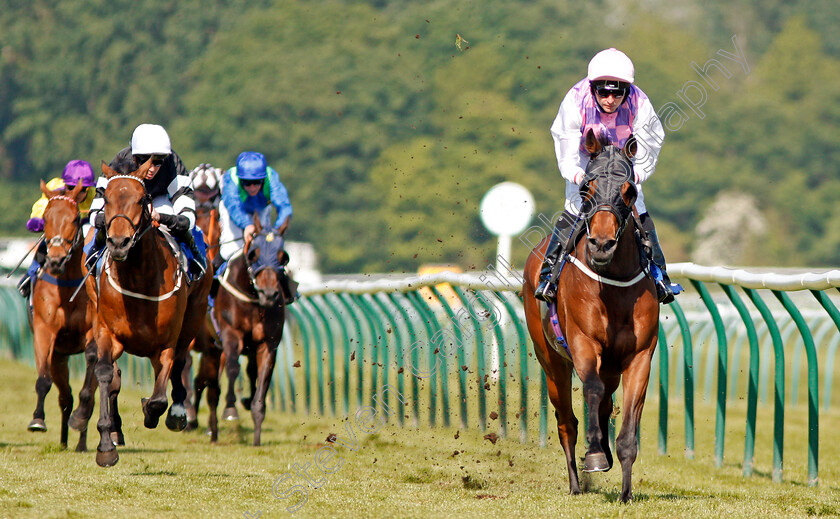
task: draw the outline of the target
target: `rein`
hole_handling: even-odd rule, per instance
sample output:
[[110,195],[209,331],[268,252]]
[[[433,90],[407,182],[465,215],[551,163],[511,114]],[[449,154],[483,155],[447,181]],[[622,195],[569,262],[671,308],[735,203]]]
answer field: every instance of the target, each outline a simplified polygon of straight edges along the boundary
[[[228,278],[231,270],[230,266],[232,261],[238,257],[243,255],[242,251],[238,251],[228,262],[228,266],[223,275],[219,280],[220,285],[222,286],[237,299],[243,302],[256,304],[260,303],[258,299],[247,295],[232,285]],[[254,280],[250,273],[250,266],[245,262],[249,270],[249,277],[253,285]]]

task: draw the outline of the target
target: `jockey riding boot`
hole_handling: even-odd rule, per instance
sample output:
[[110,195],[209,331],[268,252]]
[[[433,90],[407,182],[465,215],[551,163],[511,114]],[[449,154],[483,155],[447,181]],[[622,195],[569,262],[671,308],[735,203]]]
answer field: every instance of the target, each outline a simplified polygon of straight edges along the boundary
[[96,263],[101,255],[100,252],[105,247],[106,237],[104,215],[104,213],[98,212],[94,220],[95,236],[91,243],[91,248],[87,253],[85,260],[86,269],[90,270],[94,269]]
[[25,299],[30,296],[32,288],[37,278],[38,271],[45,262],[46,258],[46,242],[42,241],[38,247],[32,262],[26,273],[17,284],[17,289]]
[[189,270],[194,280],[200,279],[206,271],[206,265],[204,256],[198,248],[191,230],[180,231],[182,230],[177,230],[172,232],[176,238],[188,247],[192,254],[192,259],[189,265]]
[[560,256],[561,248],[567,243],[576,217],[566,210],[557,221],[546,250],[543,264],[540,273],[539,280],[539,284],[534,293],[535,298],[547,302],[552,302],[556,297],[557,286],[552,280],[554,268]]
[[212,263],[214,268],[214,272],[215,274],[212,282],[210,291],[209,296],[211,300],[214,300],[218,292],[220,284],[218,278],[219,271],[224,261],[220,254],[217,254],[214,258]]
[[648,213],[645,213],[640,216],[642,227],[645,232],[650,243],[649,255],[649,259],[660,272],[661,278],[652,272],[654,277],[657,291],[657,295],[660,303],[669,304],[674,301],[674,293],[671,287],[671,281],[667,273],[664,254],[661,248],[654,224]]

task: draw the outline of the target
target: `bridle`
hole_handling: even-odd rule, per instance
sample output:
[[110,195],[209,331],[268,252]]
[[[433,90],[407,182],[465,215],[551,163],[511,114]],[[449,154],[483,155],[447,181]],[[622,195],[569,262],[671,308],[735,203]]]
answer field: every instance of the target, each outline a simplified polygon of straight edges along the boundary
[[[279,269],[283,265],[272,265],[270,261],[264,261],[262,253],[253,263],[249,259],[249,254],[243,253],[244,261],[247,268],[248,277],[253,288],[260,296],[267,298],[266,291],[257,285],[257,277],[259,273],[266,269],[270,269],[276,272],[279,280]],[[258,236],[266,236],[265,240],[269,242],[275,239],[273,233],[262,233]],[[250,247],[258,237],[256,235],[249,243],[249,253]]]
[[[613,240],[618,241],[624,232],[632,214],[632,207],[628,207],[621,196],[620,188],[632,176],[632,163],[622,155],[620,149],[608,145],[598,156],[598,160],[592,159],[587,166],[581,190],[584,194],[584,200],[581,205],[581,211],[588,239],[591,233],[590,222],[598,212],[607,211],[613,214],[619,225]],[[600,182],[607,182],[606,197],[603,189],[598,190]],[[596,182],[594,192],[590,193],[588,188],[592,181]],[[612,166],[618,161],[618,168]]]
[[72,241],[59,234],[49,239],[46,243],[48,247],[60,247],[65,253],[63,257],[59,262],[59,266],[63,266],[68,261],[70,256],[82,240],[83,232],[82,233],[81,217],[78,208],[78,204],[76,200],[65,195],[58,195],[50,198],[50,201],[55,200],[61,200],[66,201],[72,204],[76,210],[76,216],[74,220],[74,225],[76,229]]
[[[145,185],[141,179],[131,175],[115,175],[108,179],[109,182],[114,179],[123,178],[133,179],[139,182],[143,188],[144,192],[140,202],[142,210],[139,223],[135,225],[132,218],[123,213],[118,213],[106,222],[105,229],[106,238],[108,236],[110,227],[113,222],[119,218],[125,219],[131,227],[133,232],[128,245],[129,249],[133,247],[147,231],[153,227],[150,209],[151,197],[145,190]],[[105,198],[105,205],[109,202]]]

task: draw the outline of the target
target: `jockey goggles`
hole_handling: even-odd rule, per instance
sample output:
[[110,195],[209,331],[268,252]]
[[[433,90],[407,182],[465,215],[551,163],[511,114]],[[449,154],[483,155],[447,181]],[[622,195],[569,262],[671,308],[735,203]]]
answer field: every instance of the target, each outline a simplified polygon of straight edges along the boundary
[[601,81],[593,81],[592,84],[593,89],[597,94],[598,96],[606,98],[612,95],[617,99],[622,98],[627,95],[629,88],[629,84],[621,81],[599,80]]
[[164,162],[168,155],[158,154],[149,155],[145,154],[139,155],[133,155],[139,164],[143,164],[151,158],[153,166],[161,166],[163,162]]
[[264,181],[264,179],[240,179],[240,182],[243,187],[246,187],[258,185],[262,185]]

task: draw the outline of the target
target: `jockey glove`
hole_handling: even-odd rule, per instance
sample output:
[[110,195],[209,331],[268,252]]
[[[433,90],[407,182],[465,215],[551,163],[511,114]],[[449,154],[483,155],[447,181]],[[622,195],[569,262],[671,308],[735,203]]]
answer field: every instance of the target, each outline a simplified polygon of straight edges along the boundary
[[160,223],[168,227],[170,230],[175,232],[180,231],[187,231],[189,228],[189,220],[186,216],[180,215],[164,214],[160,214]]
[[42,218],[34,217],[28,220],[26,224],[26,228],[31,232],[42,232],[44,229],[44,221]]
[[94,227],[97,229],[104,229],[105,225],[105,215],[103,211],[98,211],[95,216],[94,219]]

